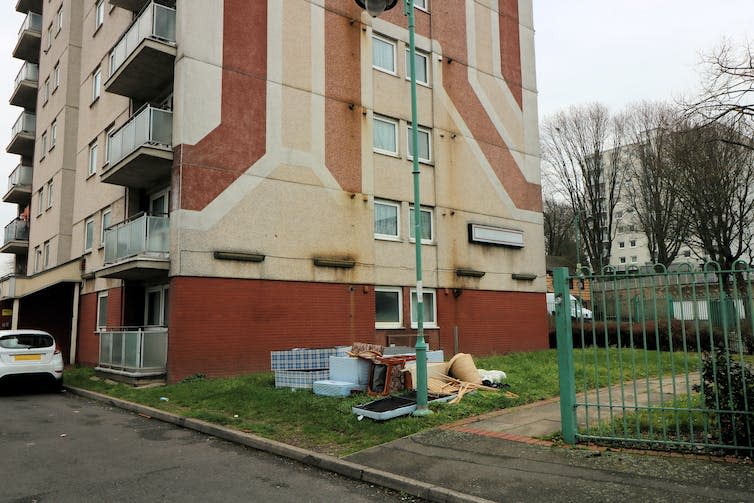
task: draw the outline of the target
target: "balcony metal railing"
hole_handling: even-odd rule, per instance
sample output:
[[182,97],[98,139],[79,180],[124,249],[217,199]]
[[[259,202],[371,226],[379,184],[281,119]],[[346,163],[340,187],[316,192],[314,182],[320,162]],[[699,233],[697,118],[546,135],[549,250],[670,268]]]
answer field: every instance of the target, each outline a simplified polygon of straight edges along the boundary
[[29,224],[27,220],[24,220],[17,218],[5,226],[4,235],[4,243],[6,244],[15,241],[28,241],[29,237]]
[[173,115],[172,111],[160,109],[147,105],[138,112],[125,124],[110,135],[108,146],[108,158],[111,165],[116,164],[139,147],[146,144],[172,147],[172,131]]
[[145,38],[153,39],[172,44],[176,42],[176,10],[153,2],[142,11],[139,17],[112,50],[110,54],[110,76],[112,76]]
[[18,88],[20,84],[24,81],[29,81],[38,82],[39,70],[38,65],[30,62],[25,62],[22,66],[15,79],[14,84],[14,89]]
[[14,125],[12,129],[11,137],[15,137],[16,135],[24,133],[34,135],[36,128],[36,115],[25,111],[20,114]]
[[105,264],[111,264],[132,257],[142,255],[166,257],[169,251],[169,216],[154,216],[143,214],[138,217],[111,227],[105,230]]
[[39,14],[33,12],[29,12],[26,17],[18,32],[19,36],[25,31],[30,31],[39,33],[41,36],[42,24],[42,16]]
[[8,180],[8,191],[20,186],[31,186],[33,178],[33,167],[19,164],[11,173]]
[[167,351],[168,329],[163,327],[147,327],[100,331],[99,337],[99,367],[136,373],[147,373],[162,372],[166,371]]

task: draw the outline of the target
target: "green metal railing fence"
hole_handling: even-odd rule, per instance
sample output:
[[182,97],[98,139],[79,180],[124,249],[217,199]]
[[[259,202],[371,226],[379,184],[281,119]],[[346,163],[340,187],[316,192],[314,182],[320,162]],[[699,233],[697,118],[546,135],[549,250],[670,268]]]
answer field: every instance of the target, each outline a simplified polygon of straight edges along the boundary
[[[730,270],[722,270],[717,263],[707,263],[699,272],[689,269],[670,271],[661,266],[625,274],[607,268],[599,275],[585,269],[572,278],[564,268],[554,271],[558,357],[560,369],[562,429],[564,440],[569,443],[581,441],[622,444],[699,452],[733,452],[751,455],[754,451],[754,303],[754,269],[738,261]],[[574,319],[566,301],[570,294],[591,300],[592,319],[579,314]],[[570,279],[579,290],[568,290]]]

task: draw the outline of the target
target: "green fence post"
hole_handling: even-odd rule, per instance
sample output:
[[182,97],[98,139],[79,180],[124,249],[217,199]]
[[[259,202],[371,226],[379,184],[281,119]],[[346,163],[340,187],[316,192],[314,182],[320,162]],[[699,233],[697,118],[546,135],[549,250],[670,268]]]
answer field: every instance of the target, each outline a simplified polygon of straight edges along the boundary
[[573,358],[573,343],[570,300],[570,293],[568,287],[568,268],[557,268],[553,270],[556,311],[556,329],[560,392],[561,426],[564,441],[569,444],[574,444],[576,440],[575,382]]

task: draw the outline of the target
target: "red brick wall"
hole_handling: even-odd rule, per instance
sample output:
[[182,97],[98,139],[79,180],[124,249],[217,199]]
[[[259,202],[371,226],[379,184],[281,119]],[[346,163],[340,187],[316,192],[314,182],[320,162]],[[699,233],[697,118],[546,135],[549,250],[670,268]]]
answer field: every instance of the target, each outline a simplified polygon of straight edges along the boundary
[[331,347],[335,345],[350,345],[353,341],[374,342],[374,294],[372,288],[354,285],[205,278],[180,277],[171,279],[170,291],[168,377],[171,382],[196,373],[216,376],[270,370],[270,351],[302,347]]

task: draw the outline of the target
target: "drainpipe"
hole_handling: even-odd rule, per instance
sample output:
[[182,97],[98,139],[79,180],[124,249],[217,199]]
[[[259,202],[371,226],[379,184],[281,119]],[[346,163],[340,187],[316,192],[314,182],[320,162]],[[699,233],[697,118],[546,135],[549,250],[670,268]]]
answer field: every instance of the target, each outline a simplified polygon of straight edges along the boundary
[[77,340],[78,317],[79,313],[79,295],[80,287],[79,283],[74,283],[73,288],[73,299],[71,333],[70,353],[69,358],[69,363],[73,366],[76,362]]

